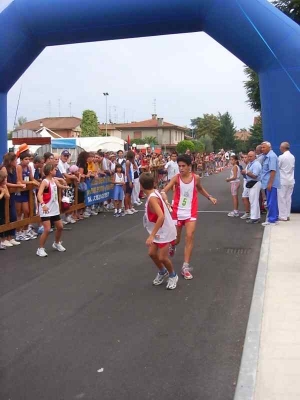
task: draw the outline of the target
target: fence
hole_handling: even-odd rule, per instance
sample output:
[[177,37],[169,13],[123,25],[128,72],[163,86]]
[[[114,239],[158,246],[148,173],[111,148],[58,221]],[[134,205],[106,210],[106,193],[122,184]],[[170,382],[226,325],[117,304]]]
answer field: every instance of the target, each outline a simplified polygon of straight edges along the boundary
[[[34,185],[28,182],[25,189],[13,188],[9,188],[9,192],[12,193],[20,192],[29,190],[29,217],[15,222],[10,222],[9,203],[9,199],[5,199],[5,224],[0,226],[0,233],[8,231],[14,229],[18,229],[30,224],[37,223],[41,222],[40,216],[34,214],[35,195],[33,191]],[[74,202],[72,206],[66,210],[61,210],[62,214],[66,212],[69,213],[81,209],[85,207],[85,203],[78,203],[78,192],[77,188],[78,184],[75,182],[75,193]],[[62,193],[63,189],[58,188],[59,205],[61,201]],[[68,184],[72,182],[67,179]]]

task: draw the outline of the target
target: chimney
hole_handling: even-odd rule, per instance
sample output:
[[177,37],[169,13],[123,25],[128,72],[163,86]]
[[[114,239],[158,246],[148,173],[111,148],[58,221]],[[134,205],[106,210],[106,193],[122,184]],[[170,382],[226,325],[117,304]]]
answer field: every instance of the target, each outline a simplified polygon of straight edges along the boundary
[[163,118],[157,118],[158,122],[158,126],[163,126]]
[[40,127],[42,128],[44,126],[42,121],[40,121]]
[[157,118],[157,114],[152,114],[152,120],[156,120]]

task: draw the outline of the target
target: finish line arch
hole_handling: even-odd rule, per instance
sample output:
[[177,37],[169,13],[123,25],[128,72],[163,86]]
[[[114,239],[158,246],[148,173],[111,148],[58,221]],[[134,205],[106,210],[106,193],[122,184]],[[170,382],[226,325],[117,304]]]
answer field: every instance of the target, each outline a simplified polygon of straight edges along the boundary
[[[83,1],[73,0],[4,0],[4,6],[0,4],[0,155],[5,154],[7,147],[7,94],[9,90],[46,46],[97,41],[204,31],[246,64],[258,72],[260,80],[264,137],[272,143],[274,150],[278,151],[281,141],[290,141],[296,160],[300,158],[300,27],[286,16],[265,0],[87,0]],[[296,170],[296,183],[293,201],[293,211],[300,212],[300,188],[298,176],[300,172],[299,161]]]

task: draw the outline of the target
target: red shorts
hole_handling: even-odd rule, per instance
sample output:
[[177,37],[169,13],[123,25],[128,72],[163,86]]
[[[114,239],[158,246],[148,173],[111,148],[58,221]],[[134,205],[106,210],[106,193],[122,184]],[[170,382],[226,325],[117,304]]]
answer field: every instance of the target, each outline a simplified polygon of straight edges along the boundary
[[181,227],[185,226],[186,224],[187,223],[192,222],[196,222],[196,218],[189,218],[191,219],[181,220],[174,220],[176,226]]
[[158,243],[154,242],[154,244],[156,244],[158,248],[164,248],[165,246],[171,244],[169,243]]

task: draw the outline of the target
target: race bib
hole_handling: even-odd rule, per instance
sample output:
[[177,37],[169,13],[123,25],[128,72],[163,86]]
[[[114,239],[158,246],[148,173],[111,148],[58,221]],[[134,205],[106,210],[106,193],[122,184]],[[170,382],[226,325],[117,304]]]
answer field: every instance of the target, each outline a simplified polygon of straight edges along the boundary
[[179,201],[180,208],[185,208],[189,209],[191,205],[191,200],[189,196],[181,196],[180,199],[180,203]]

